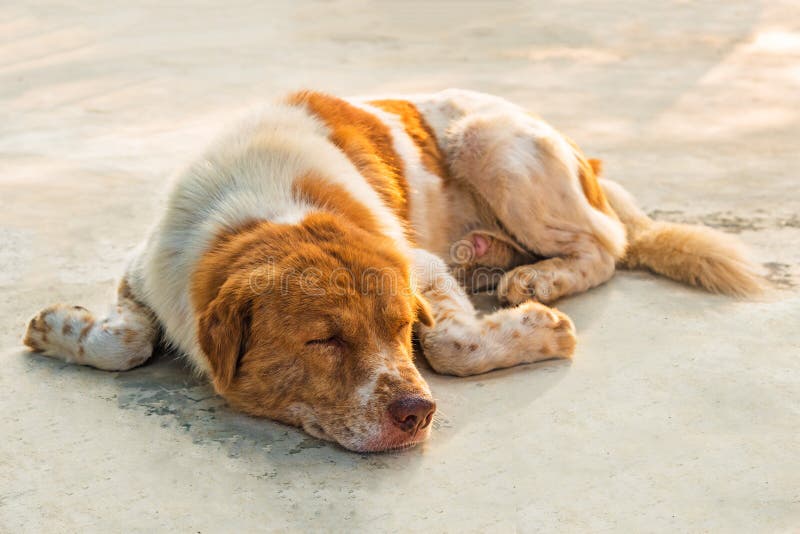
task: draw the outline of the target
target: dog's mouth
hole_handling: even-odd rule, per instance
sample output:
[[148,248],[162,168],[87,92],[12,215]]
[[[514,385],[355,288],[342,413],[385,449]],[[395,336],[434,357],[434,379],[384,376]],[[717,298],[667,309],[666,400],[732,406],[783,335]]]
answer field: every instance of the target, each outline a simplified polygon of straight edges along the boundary
[[356,447],[347,447],[354,451],[375,453],[384,452],[397,452],[413,448],[427,440],[431,432],[432,425],[428,425],[412,433],[403,432],[392,426],[384,426],[379,434],[374,438],[365,440]]
[[307,433],[316,438],[337,443],[350,451],[364,453],[399,452],[413,448],[427,440],[431,432],[432,425],[427,426],[412,434],[400,431],[390,426],[380,424],[381,430],[372,436],[361,436],[345,425],[335,436],[334,433],[326,431],[318,421],[304,423],[303,428]]
[[361,452],[380,453],[400,452],[414,448],[427,440],[429,433],[426,432],[424,436],[412,438],[403,442],[391,444],[381,445],[376,448],[371,448]]

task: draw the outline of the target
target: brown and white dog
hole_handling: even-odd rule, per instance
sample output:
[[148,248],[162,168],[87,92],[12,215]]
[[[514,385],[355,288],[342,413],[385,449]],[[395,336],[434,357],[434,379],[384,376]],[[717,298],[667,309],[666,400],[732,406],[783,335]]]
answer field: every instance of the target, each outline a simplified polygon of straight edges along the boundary
[[[745,295],[758,291],[762,282],[734,239],[706,228],[653,222],[618,184],[599,179],[600,166],[549,125],[502,98],[461,90],[449,90],[434,94],[382,99],[342,99],[315,92],[299,92],[258,112],[216,142],[175,179],[164,212],[122,277],[115,309],[102,319],[81,307],[55,304],[31,319],[23,342],[36,352],[101,369],[120,371],[140,365],[150,357],[159,333],[213,381],[214,389],[238,410],[302,427],[310,434],[361,452],[410,446],[427,438],[436,404],[412,360],[412,327],[430,364],[437,372],[462,376],[573,354],[576,338],[570,318],[546,304],[608,281],[617,266],[642,267],[717,292]],[[480,317],[466,294],[469,289],[493,287],[508,307]]]

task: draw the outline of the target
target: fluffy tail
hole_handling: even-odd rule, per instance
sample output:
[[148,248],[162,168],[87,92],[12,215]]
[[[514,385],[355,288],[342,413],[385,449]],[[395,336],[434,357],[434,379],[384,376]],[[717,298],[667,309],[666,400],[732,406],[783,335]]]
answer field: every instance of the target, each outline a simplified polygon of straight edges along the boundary
[[632,196],[619,184],[604,179],[600,182],[611,206],[625,225],[628,236],[628,247],[620,265],[629,269],[645,268],[669,278],[711,291],[741,297],[750,297],[760,294],[765,289],[765,280],[759,275],[757,265],[748,260],[743,245],[734,237],[703,226],[654,221],[638,208]]

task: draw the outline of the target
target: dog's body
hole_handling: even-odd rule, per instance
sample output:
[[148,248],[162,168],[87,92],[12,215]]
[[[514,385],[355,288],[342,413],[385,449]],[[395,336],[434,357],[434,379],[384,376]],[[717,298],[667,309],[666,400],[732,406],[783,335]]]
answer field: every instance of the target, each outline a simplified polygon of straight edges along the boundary
[[[450,91],[404,98],[344,100],[313,92],[297,93],[255,115],[220,140],[175,180],[164,214],[133,259],[123,279],[116,308],[100,321],[83,308],[57,305],[42,311],[30,323],[24,342],[35,351],[107,370],[126,370],[149,359],[159,331],[214,383],[215,389],[238,409],[303,427],[307,432],[357,450],[377,450],[414,444],[427,436],[434,403],[411,359],[411,322],[429,362],[436,371],[463,376],[528,362],[572,355],[576,339],[570,319],[545,304],[606,282],[618,263],[644,268],[717,291],[745,295],[757,291],[760,281],[730,238],[704,228],[653,223],[618,185],[598,179],[599,165],[551,127],[503,99],[466,91]],[[512,306],[479,318],[464,289],[493,287]]]

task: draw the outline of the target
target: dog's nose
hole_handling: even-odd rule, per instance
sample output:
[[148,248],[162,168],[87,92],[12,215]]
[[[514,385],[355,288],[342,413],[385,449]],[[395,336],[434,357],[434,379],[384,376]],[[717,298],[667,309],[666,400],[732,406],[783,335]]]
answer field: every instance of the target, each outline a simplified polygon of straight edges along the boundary
[[434,401],[418,396],[404,396],[392,402],[388,408],[392,421],[397,427],[406,432],[412,433],[425,428],[430,424],[436,407]]

